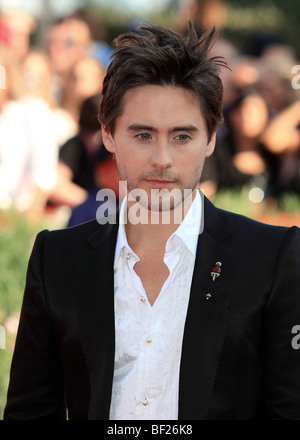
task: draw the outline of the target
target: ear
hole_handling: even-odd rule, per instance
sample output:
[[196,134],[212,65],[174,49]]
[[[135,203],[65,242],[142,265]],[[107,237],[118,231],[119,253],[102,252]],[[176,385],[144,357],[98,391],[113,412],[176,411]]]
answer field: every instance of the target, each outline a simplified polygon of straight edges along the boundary
[[211,137],[207,145],[206,152],[206,157],[207,157],[211,156],[215,148],[216,140],[216,132],[214,132]]
[[102,140],[105,147],[109,152],[114,153],[115,153],[115,144],[114,139],[110,131],[106,130],[106,129],[103,125],[101,129],[102,136]]

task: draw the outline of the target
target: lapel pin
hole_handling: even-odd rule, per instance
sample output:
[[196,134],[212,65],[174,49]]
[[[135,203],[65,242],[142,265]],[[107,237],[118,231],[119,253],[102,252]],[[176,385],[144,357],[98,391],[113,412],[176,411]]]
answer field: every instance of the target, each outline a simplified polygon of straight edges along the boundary
[[220,262],[216,262],[214,267],[211,270],[211,276],[213,281],[215,281],[221,274],[221,267],[222,263]]
[[206,296],[206,300],[208,300],[213,296],[209,293],[204,296]]

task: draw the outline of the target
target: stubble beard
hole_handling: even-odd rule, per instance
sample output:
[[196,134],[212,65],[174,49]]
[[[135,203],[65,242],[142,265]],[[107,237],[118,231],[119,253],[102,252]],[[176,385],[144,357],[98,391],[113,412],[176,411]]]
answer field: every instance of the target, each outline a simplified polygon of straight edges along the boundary
[[[182,208],[186,201],[189,207],[192,199],[192,195],[199,186],[200,182],[199,173],[196,179],[196,172],[186,186],[184,184],[179,176],[172,175],[165,171],[162,172],[158,170],[156,172],[146,173],[142,173],[135,183],[131,180],[126,172],[118,167],[118,170],[121,181],[126,182],[129,197],[132,201],[135,200],[142,208],[151,212],[161,213]],[[144,182],[153,179],[170,180],[175,182],[173,189],[164,188],[160,189],[151,189],[149,195],[149,189],[146,190]]]

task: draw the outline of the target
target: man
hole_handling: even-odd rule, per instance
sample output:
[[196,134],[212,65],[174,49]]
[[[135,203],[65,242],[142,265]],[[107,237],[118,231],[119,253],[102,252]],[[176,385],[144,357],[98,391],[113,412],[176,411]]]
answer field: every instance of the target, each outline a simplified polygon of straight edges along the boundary
[[222,60],[208,58],[214,32],[198,36],[192,26],[185,38],[163,28],[147,25],[137,32],[124,35],[116,39],[116,49],[105,79],[99,115],[105,147],[116,156],[121,180],[127,184],[128,195],[121,207],[118,224],[114,224],[114,215],[61,231],[43,231],[38,235],[30,261],[19,329],[13,360],[5,419],[64,419],[67,407],[69,419],[300,419],[300,364],[296,333],[300,322],[299,299],[300,234],[298,229],[268,226],[215,208],[197,189],[204,160],[213,152],[217,128],[222,115],[222,85],[217,71]]

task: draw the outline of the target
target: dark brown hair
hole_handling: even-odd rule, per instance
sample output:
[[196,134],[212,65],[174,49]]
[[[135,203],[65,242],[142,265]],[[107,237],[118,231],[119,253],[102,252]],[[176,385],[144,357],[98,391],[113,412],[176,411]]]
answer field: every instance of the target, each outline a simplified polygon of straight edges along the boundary
[[218,71],[220,66],[226,66],[225,61],[220,57],[209,58],[209,52],[215,39],[215,28],[208,32],[196,32],[195,27],[189,22],[189,29],[186,36],[178,34],[162,27],[148,24],[142,26],[135,32],[125,33],[114,40],[115,49],[112,55],[112,59],[107,71],[102,90],[102,99],[99,111],[99,122],[113,135],[114,131],[116,118],[122,114],[122,102],[127,91],[135,87],[147,85],[169,86],[180,87],[191,91],[197,98],[207,125],[208,136],[211,137],[222,119],[223,86]]

